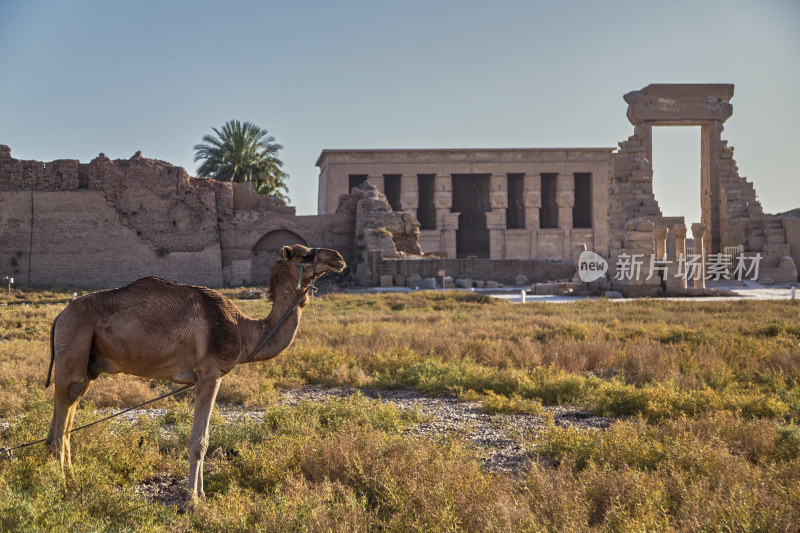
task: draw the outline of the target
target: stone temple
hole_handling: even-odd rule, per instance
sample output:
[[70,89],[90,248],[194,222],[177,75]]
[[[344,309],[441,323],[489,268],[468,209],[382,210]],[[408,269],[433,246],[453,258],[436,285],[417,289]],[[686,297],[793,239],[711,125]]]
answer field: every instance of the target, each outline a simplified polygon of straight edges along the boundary
[[[224,183],[190,177],[184,169],[136,154],[130,159],[113,161],[102,155],[88,163],[64,159],[47,163],[13,159],[9,146],[0,146],[0,276],[13,276],[18,284],[72,286],[97,288],[124,285],[146,274],[211,286],[264,283],[279,246],[296,242],[342,250],[362,285],[434,276],[442,270],[459,278],[542,281],[573,278],[577,256],[584,250],[595,251],[614,265],[621,255],[643,254],[646,270],[651,257],[675,257],[687,251],[687,236],[694,239],[694,252],[762,254],[760,277],[787,282],[797,281],[796,261],[800,261],[800,219],[764,215],[751,182],[739,176],[732,150],[721,137],[724,122],[732,115],[733,84],[654,84],[625,95],[633,134],[617,148],[380,150],[323,150],[316,164],[320,168],[317,216],[299,216],[281,201],[259,197],[248,184]],[[701,126],[701,222],[686,228],[686,220],[662,214],[652,189],[652,128],[667,125]],[[603,283],[632,296],[687,291],[686,279],[614,280],[610,275]]]
[[[732,149],[721,137],[724,122],[732,115],[733,84],[653,84],[624,96],[635,133],[616,148],[383,150],[324,150],[317,161],[320,171],[318,206],[320,215],[332,211],[340,194],[365,181],[384,193],[393,210],[414,215],[420,223],[420,243],[422,252],[454,258],[475,258],[574,261],[582,250],[591,250],[614,262],[620,254],[656,254],[659,240],[668,256],[675,255],[676,235],[683,244],[688,230],[682,217],[663,216],[652,189],[652,127],[684,125],[701,126],[701,223],[691,226],[691,234],[707,253],[761,253],[761,275],[777,281],[797,281],[796,261],[800,260],[800,231],[796,220],[764,215],[751,182],[739,176]],[[625,293],[650,294],[662,281],[655,278],[650,283],[615,283]]]

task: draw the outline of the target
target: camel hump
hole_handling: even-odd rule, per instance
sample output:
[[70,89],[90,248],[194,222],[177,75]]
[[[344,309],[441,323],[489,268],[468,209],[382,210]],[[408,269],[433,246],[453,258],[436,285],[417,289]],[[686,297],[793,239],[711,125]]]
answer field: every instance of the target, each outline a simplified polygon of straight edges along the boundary
[[153,276],[147,276],[149,277],[144,277],[137,280],[125,287],[142,286],[164,287],[169,286],[178,286],[178,283],[161,278]]

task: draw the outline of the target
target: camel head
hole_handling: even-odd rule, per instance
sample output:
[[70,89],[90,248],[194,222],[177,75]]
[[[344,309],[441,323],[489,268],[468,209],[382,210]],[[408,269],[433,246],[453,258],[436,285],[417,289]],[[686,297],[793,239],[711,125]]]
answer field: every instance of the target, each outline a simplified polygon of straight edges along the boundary
[[341,272],[347,265],[338,251],[325,248],[309,248],[300,244],[296,244],[292,246],[284,246],[280,251],[280,256],[291,268],[292,274],[297,278],[302,277],[301,283],[304,287],[309,285],[318,277],[327,272]]

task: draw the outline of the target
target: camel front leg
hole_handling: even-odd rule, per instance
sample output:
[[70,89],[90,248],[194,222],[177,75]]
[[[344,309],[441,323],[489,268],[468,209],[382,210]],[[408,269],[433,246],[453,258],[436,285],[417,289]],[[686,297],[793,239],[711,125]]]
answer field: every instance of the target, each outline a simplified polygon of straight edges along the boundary
[[199,378],[196,385],[193,423],[189,446],[189,459],[190,463],[187,500],[190,501],[197,497],[204,498],[203,481],[203,469],[204,459],[208,446],[208,439],[209,423],[212,409],[222,378],[210,379]]

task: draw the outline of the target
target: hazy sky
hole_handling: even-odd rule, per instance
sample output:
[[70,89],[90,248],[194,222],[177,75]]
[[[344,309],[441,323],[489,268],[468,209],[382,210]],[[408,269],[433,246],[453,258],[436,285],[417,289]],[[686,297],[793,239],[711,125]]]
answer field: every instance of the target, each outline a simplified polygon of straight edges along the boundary
[[[322,149],[449,147],[613,147],[633,133],[621,95],[655,82],[735,83],[734,113],[722,135],[733,147],[741,175],[752,181],[767,213],[800,207],[800,132],[800,1],[644,1],[347,2],[67,1],[0,0],[0,144],[10,144],[13,157],[48,161],[65,157],[87,162],[102,152],[112,158],[127,158],[140,149],[145,157],[163,159],[195,173],[193,145],[229,119],[249,120],[270,131],[285,148],[280,154],[290,175],[290,198],[300,214],[315,214],[318,169],[313,165]],[[656,196],[665,215],[683,214],[695,220],[699,211],[699,128],[656,128],[654,159]]]

